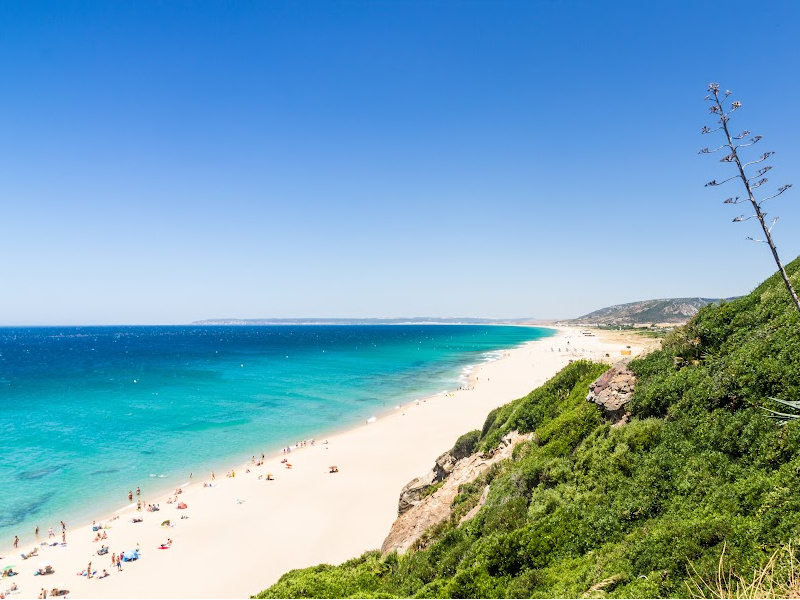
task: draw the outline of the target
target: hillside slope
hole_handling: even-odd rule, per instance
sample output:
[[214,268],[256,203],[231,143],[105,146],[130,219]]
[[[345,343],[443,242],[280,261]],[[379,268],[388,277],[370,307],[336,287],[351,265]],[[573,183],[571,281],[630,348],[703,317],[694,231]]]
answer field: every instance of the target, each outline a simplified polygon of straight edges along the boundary
[[[768,561],[774,551],[797,539],[800,528],[800,419],[780,427],[760,408],[771,397],[800,400],[800,321],[779,278],[773,276],[747,297],[701,309],[693,320],[666,338],[662,349],[629,364],[638,379],[630,406],[632,422],[613,428],[586,399],[587,387],[605,367],[584,362],[573,363],[540,388],[490,414],[475,443],[488,451],[509,431],[533,432],[533,439],[516,447],[511,459],[499,462],[470,484],[463,485],[453,501],[450,519],[433,529],[405,555],[370,552],[336,567],[325,565],[290,572],[257,597],[488,597],[685,597],[699,592],[691,580],[716,580],[721,554],[725,556],[725,570],[749,576]],[[797,582],[778,564],[770,596],[798,594]],[[794,282],[800,285],[800,258],[787,266]],[[459,521],[484,498],[485,504],[469,522]]]
[[642,301],[611,306],[600,309],[578,318],[566,321],[570,323],[585,323],[605,325],[670,324],[683,324],[696,315],[699,310],[707,305],[719,303],[724,300],[707,298],[671,298]]

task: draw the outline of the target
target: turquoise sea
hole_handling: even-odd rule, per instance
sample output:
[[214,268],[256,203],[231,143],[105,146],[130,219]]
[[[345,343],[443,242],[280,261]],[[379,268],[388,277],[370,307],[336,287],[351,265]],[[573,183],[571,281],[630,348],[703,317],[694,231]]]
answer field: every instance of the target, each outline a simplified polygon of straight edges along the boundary
[[97,517],[127,504],[127,491],[139,486],[147,498],[187,481],[190,472],[205,477],[212,468],[222,472],[260,452],[272,454],[297,440],[315,437],[356,425],[399,404],[461,385],[465,367],[491,359],[495,352],[550,335],[552,330],[523,327],[472,325],[308,325],[300,326],[219,326],[0,328],[0,546],[6,547],[15,534],[29,541],[37,524],[43,531],[62,520],[75,523]]

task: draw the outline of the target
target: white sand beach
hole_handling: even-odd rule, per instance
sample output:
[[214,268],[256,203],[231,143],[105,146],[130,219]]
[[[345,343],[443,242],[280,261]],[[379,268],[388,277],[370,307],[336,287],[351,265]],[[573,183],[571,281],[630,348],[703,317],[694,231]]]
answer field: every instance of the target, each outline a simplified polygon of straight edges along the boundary
[[[67,527],[67,546],[40,547],[31,536],[24,537],[16,551],[3,539],[2,564],[14,564],[20,575],[0,580],[0,593],[16,583],[18,589],[10,598],[36,598],[42,589],[67,589],[71,598],[246,598],[273,584],[285,571],[321,563],[338,563],[372,549],[379,548],[397,514],[398,493],[408,481],[427,472],[437,456],[451,447],[460,434],[481,427],[489,410],[529,393],[573,359],[586,358],[616,362],[628,348],[634,356],[654,346],[655,340],[624,333],[593,330],[594,337],[585,337],[578,329],[559,327],[557,335],[505,352],[500,359],[474,367],[469,388],[414,401],[377,420],[296,449],[287,456],[291,469],[282,464],[283,453],[267,456],[264,466],[234,465],[235,478],[218,472],[211,488],[203,486],[210,481],[210,473],[197,473],[178,499],[188,507],[180,511],[164,498],[143,498],[146,503],[160,503],[160,512],[138,512],[130,506],[113,515],[97,514],[97,522],[106,525],[107,540],[95,542],[91,525]],[[111,565],[111,554],[129,550],[140,547],[140,560],[124,564],[121,572]],[[44,524],[39,538],[47,540],[47,526],[52,526],[60,543],[62,534],[57,520]],[[98,575],[91,579],[76,575],[91,562]],[[33,576],[43,561],[53,566],[54,574]],[[19,555],[39,546],[38,556],[22,561]],[[110,547],[109,555],[96,555],[102,543]],[[158,547],[169,539],[173,542],[167,550]],[[338,473],[328,472],[331,465],[338,466]],[[173,527],[160,526],[168,518]],[[131,523],[133,517],[142,518],[142,523]],[[268,472],[274,475],[272,482],[265,479]],[[110,575],[100,580],[104,568]]]

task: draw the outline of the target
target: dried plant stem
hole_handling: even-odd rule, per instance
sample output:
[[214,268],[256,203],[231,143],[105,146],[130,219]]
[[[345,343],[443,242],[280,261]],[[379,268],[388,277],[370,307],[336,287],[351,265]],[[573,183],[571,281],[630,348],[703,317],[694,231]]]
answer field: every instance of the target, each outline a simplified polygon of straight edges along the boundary
[[718,108],[718,113],[723,116],[720,122],[727,139],[728,145],[731,150],[731,159],[736,165],[741,179],[746,189],[749,201],[755,212],[754,216],[758,219],[765,236],[765,241],[769,246],[782,278],[796,308],[800,314],[800,299],[793,287],[779,255],[771,234],[771,226],[766,226],[765,215],[761,209],[761,205],[755,198],[752,187],[736,150],[736,146],[728,127],[728,119],[724,117],[725,113],[719,95],[718,88],[712,88],[715,102]]
[[795,550],[792,543],[779,547],[762,566],[754,570],[750,578],[734,573],[731,568],[725,565],[725,545],[722,551],[715,576],[703,576],[698,572],[693,563],[689,562],[688,577],[685,584],[690,595],[696,598],[712,598],[725,599],[796,598],[800,597],[800,579],[798,575],[798,566],[794,556]]

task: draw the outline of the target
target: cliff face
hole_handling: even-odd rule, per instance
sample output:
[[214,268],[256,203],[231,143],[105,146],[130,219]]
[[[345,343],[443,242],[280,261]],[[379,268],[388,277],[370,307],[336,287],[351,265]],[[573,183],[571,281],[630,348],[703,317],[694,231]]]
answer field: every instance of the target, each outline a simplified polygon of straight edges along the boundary
[[436,460],[432,469],[426,475],[414,479],[404,486],[401,491],[398,506],[398,515],[402,515],[409,510],[421,504],[426,495],[426,491],[431,487],[442,481],[452,473],[458,460],[448,451],[439,456]]
[[[514,431],[502,438],[497,448],[489,453],[474,453],[459,460],[447,451],[437,458],[432,469],[425,475],[409,482],[401,491],[398,504],[398,516],[382,545],[381,552],[385,554],[394,551],[404,553],[418,541],[426,531],[449,519],[452,513],[452,504],[462,485],[473,482],[493,464],[511,457],[514,447],[521,442],[530,440],[533,434],[522,435]],[[630,417],[627,408],[635,387],[636,377],[627,367],[628,361],[622,361],[605,372],[590,385],[587,400],[602,409],[604,417],[618,427],[628,422]],[[484,489],[478,502],[459,522],[463,523],[474,517],[485,503],[489,492],[489,484]]]
[[[503,437],[498,447],[490,453],[476,453],[456,461],[450,453],[445,453],[438,458],[432,470],[423,477],[414,479],[401,490],[398,510],[399,514],[381,548],[382,553],[386,554],[395,550],[403,554],[429,529],[447,520],[451,514],[451,505],[458,493],[461,485],[472,482],[493,464],[511,457],[514,447],[521,442],[531,439],[531,434],[523,435],[513,432]],[[474,516],[485,502],[488,495],[487,485],[479,502],[460,522],[464,522]],[[430,489],[438,484],[442,484],[430,494]]]

